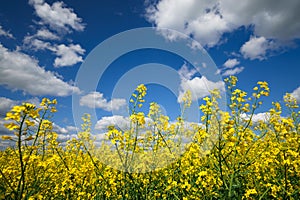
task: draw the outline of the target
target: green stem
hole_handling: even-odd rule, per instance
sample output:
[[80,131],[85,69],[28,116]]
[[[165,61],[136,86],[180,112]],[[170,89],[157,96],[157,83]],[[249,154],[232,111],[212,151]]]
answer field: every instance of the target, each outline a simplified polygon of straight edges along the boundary
[[11,185],[9,181],[6,177],[4,173],[3,173],[1,169],[0,168],[0,173],[4,180],[4,183],[6,183],[12,191],[12,194],[13,192],[16,196],[17,194],[15,190]]
[[[25,114],[22,119],[19,130],[18,135],[18,142],[17,140],[18,147],[19,157],[21,172],[21,176],[19,180],[18,187],[17,191],[19,192],[19,196],[18,199],[22,199],[23,192],[25,185],[25,169],[23,160],[22,149],[22,137],[21,139],[22,133],[22,128],[24,123],[27,116],[26,114]],[[17,200],[17,195],[16,198]]]
[[267,190],[260,196],[259,200],[262,200],[263,198],[267,193],[270,189],[271,188],[267,188]]
[[232,196],[232,191],[233,179],[235,174],[235,170],[231,175],[229,189],[228,196],[230,200]]
[[[138,131],[138,121],[136,124],[135,133],[134,144],[132,152],[131,161],[130,160],[131,163],[130,164],[134,163],[133,162],[135,152],[137,143]],[[131,166],[132,168],[132,165]]]

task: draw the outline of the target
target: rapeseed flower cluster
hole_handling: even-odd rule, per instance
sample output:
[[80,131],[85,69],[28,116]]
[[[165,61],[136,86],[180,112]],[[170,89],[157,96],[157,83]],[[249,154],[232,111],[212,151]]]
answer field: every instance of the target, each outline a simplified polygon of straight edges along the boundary
[[[58,134],[53,131],[52,115],[56,112],[56,100],[43,99],[40,105],[35,105],[28,103],[13,107],[7,114],[5,127],[12,131],[14,135],[2,136],[2,140],[12,140],[16,145],[0,152],[0,199],[107,199],[268,199],[300,199],[300,114],[298,102],[292,95],[286,94],[282,102],[274,102],[265,119],[254,120],[255,111],[262,105],[264,98],[269,97],[270,90],[266,82],[259,81],[251,94],[237,88],[237,78],[232,76],[226,79],[228,95],[228,111],[219,109],[218,100],[221,96],[217,90],[212,91],[210,96],[204,98],[204,104],[200,106],[201,118],[199,124],[185,123],[184,110],[175,122],[171,122],[168,116],[164,115],[156,102],[150,103],[149,112],[145,113],[140,110],[144,103],[147,89],[144,85],[139,85],[133,94],[130,103],[130,124],[127,130],[120,129],[117,125],[108,127],[105,139],[100,146],[96,146],[94,137],[91,131],[91,121],[88,113],[82,117],[83,123],[77,137],[70,140],[63,145],[58,139]],[[191,93],[187,92],[183,98],[183,110],[188,109],[191,103]],[[288,115],[281,116],[284,109]]]

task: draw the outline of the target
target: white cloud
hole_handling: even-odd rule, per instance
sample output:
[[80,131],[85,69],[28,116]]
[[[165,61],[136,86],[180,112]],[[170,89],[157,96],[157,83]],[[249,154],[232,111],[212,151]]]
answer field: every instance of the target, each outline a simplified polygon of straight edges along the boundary
[[82,23],[82,19],[78,17],[76,13],[71,8],[67,8],[64,4],[63,2],[55,2],[51,5],[50,5],[43,0],[29,0],[29,4],[33,6],[35,10],[36,15],[41,18],[41,23],[49,25],[52,29],[59,31],[63,30],[66,31],[71,31],[71,29],[78,31],[80,31],[84,30],[84,24]]
[[[260,121],[268,122],[267,121],[269,120],[270,116],[271,115],[267,112],[262,112],[264,113],[259,113],[253,114],[252,118],[252,122],[256,123]],[[241,117],[248,120],[250,119],[250,115],[248,115],[244,113],[240,115],[242,116]]]
[[183,64],[181,68],[178,71],[178,73],[181,79],[186,80],[188,80],[192,78],[197,72],[197,70],[195,69],[189,70],[187,65],[185,64]]
[[[77,135],[77,128],[73,126],[69,126],[63,127],[60,126],[55,123],[53,123],[53,131],[57,133],[58,135],[57,141],[62,145],[63,145],[67,144],[65,142],[72,139],[73,138],[78,138]],[[2,134],[3,135],[9,135],[13,137],[15,137],[13,134],[13,132],[8,130],[4,125],[5,124],[9,122],[6,120],[4,120],[4,118],[0,116],[0,138]],[[3,149],[4,149],[9,146],[14,146],[15,144],[15,142],[11,141],[1,141],[0,143],[0,150]],[[15,101],[7,99],[4,98],[0,98],[1,102],[4,99],[5,102],[11,103],[11,101],[15,104],[22,102],[20,101]],[[35,103],[33,102],[37,101],[37,98],[32,99],[26,100],[26,102],[30,102]],[[3,108],[7,106],[1,106]]]
[[221,69],[217,69],[217,72],[216,70],[215,75],[220,75],[222,71]]
[[39,105],[40,102],[38,98],[36,97],[26,100],[22,100],[24,101],[10,99],[6,97],[0,97],[0,117],[4,117],[9,110],[14,106],[18,104],[21,104],[23,102],[27,102],[31,103],[35,105]]
[[[40,99],[36,97],[32,98],[21,102],[28,102],[33,104],[37,106],[41,105],[40,104]],[[17,102],[20,103],[20,101]]]
[[57,140],[60,144],[64,146],[65,144],[66,146],[66,142],[72,140],[73,138],[77,139],[78,138],[77,134],[69,134],[65,133],[67,134],[60,133],[62,134],[58,134],[58,136]]
[[226,69],[222,74],[222,76],[231,76],[236,75],[240,73],[244,70],[244,67],[237,67],[233,69]]
[[232,68],[240,64],[240,63],[237,59],[233,58],[235,59],[229,59],[222,65],[226,68]]
[[79,131],[77,127],[73,126],[66,126],[66,129],[71,132],[75,132]]
[[109,101],[106,99],[105,99],[103,94],[98,92],[92,92],[80,98],[80,105],[82,106],[86,106],[92,108],[100,108],[107,111],[111,111],[118,110],[122,107],[126,105],[126,100],[117,98],[116,99],[112,99]]
[[77,132],[77,128],[72,126],[70,126],[62,127],[55,123],[53,123],[53,131],[57,133],[57,141],[62,145],[66,145],[66,141],[72,140],[73,138],[77,139],[78,137]]
[[6,115],[6,114],[12,107],[13,106],[17,104],[17,102],[11,99],[4,97],[0,97],[0,118],[2,115],[2,117]]
[[70,126],[62,127],[55,123],[53,123],[53,130],[59,134],[74,134],[78,132],[76,131],[80,131],[74,126]]
[[54,2],[51,6],[44,0],[29,0],[29,4],[33,6],[36,14],[42,20],[37,24],[41,26],[40,27],[35,34],[26,36],[23,41],[24,47],[26,49],[32,49],[36,51],[41,50],[50,50],[57,56],[54,61],[54,66],[57,67],[71,66],[83,61],[82,55],[86,52],[79,44],[57,44],[55,40],[61,40],[64,35],[68,33],[72,32],[72,30],[79,31],[83,31],[85,26],[82,22],[82,19],[78,17],[76,13],[70,8],[66,7],[63,2]]
[[31,57],[26,54],[16,51],[10,51],[4,47],[0,43],[0,85],[6,86],[7,88],[17,90],[21,90],[32,95],[45,95],[62,96],[66,96],[70,95],[75,92],[76,93],[80,92],[79,88],[73,86],[65,82],[52,72],[46,70],[38,65],[38,61]]
[[294,90],[291,94],[292,96],[296,98],[297,102],[299,102],[300,104],[300,87],[298,87],[298,88]]
[[[74,138],[78,138],[77,133],[73,127],[72,126],[62,127],[54,123],[53,124],[53,131],[57,133],[58,135],[57,141],[62,145],[63,145],[67,144],[65,142]],[[3,135],[9,135],[13,137],[15,137],[13,134],[13,132],[8,130],[4,125],[4,124],[8,122],[2,118],[0,118],[0,138],[2,134]],[[1,141],[0,143],[0,150],[3,149],[4,149],[9,146],[14,146],[15,144],[15,142],[6,140],[7,141]],[[1,137],[0,139],[1,140]]]
[[52,40],[57,40],[60,38],[57,35],[45,28],[41,28],[43,29],[38,30],[36,34],[36,37],[41,39]]
[[8,31],[5,31],[1,25],[0,26],[0,36],[4,36],[10,38],[14,38],[12,34]]
[[103,117],[99,120],[97,122],[95,126],[95,129],[98,130],[106,131],[108,127],[108,126],[113,125],[118,127],[123,130],[128,129],[129,125],[130,125],[130,121],[128,117],[126,117],[118,115],[113,115],[115,116],[107,116]]
[[225,62],[221,68],[217,70],[216,75],[229,76],[236,75],[240,73],[244,70],[244,67],[236,67],[241,63],[235,58],[233,59],[229,59]]
[[186,0],[161,0],[155,5],[149,6],[147,10],[147,17],[150,22],[154,23],[164,36],[172,40],[177,38],[179,36],[173,32],[168,32],[161,29],[166,28],[173,29],[188,35],[193,34],[196,39],[203,45],[212,46],[216,44],[219,40],[222,33],[230,30],[227,22],[219,15],[215,14],[214,10],[207,12],[207,8],[211,8],[215,5],[215,1],[208,1]]
[[223,33],[230,31],[230,28],[228,24],[221,16],[216,14],[213,12],[209,12],[200,16],[196,19],[190,22],[187,26],[188,26],[187,30],[189,34],[193,34],[196,39],[198,39],[201,44],[206,45],[209,47],[215,46],[220,40]]
[[48,49],[51,47],[51,44],[43,40],[58,40],[59,38],[58,36],[48,30],[44,28],[39,30],[38,30],[36,34],[32,35],[28,35],[24,37],[23,42],[23,43],[27,48],[31,48],[35,50],[39,50]]
[[60,39],[58,36],[47,29],[45,28],[41,28],[43,29],[39,29],[34,35],[28,35],[24,37],[23,42],[24,47],[27,48],[35,50],[43,50],[47,49],[51,50],[51,48],[53,48],[50,42],[46,42],[45,40],[56,40]]
[[183,94],[188,90],[190,90],[192,94],[192,100],[197,100],[209,95],[210,95],[210,91],[214,89],[219,89],[220,91],[224,91],[224,82],[222,81],[214,82],[209,80],[204,76],[200,77],[202,78],[196,77],[190,80],[182,81],[181,84],[181,90],[179,94],[178,101],[181,102],[182,100]]
[[201,0],[161,0],[155,1],[147,8],[146,13],[147,20],[154,24],[162,33],[166,38],[175,39],[178,35],[169,33],[163,30],[163,28],[168,28],[177,30],[188,35],[192,34],[202,45],[210,47],[222,43],[222,35],[227,32],[232,32],[238,28],[243,26],[247,27],[252,26],[255,36],[266,38],[268,40],[273,39],[279,42],[280,46],[286,43],[300,38],[300,14],[299,10],[300,4],[300,0],[290,0],[286,1],[282,0],[276,1],[276,3],[272,0],[244,0],[238,3],[234,0],[213,0],[209,1]]
[[32,49],[36,51],[38,50],[42,50],[49,49],[51,46],[52,45],[48,42],[46,42],[42,40],[38,39],[34,36],[25,36],[23,41],[23,45],[24,44],[26,48],[28,48]]
[[[0,141],[0,146],[2,142],[4,142],[1,138],[2,135],[12,135],[13,133],[14,132],[9,130],[3,125],[5,124],[9,121],[3,119],[5,118],[1,117],[0,117],[0,137],[1,143]],[[15,143],[14,141],[13,143]]]
[[47,37],[53,37],[56,35],[51,36],[51,32],[47,32],[47,30],[46,29],[42,29],[42,33],[38,31],[35,35],[29,36],[25,36],[23,42],[25,49],[32,49],[36,51],[39,50],[49,50],[51,51],[57,56],[54,61],[54,66],[57,67],[71,66],[78,63],[83,61],[83,57],[81,56],[85,53],[85,49],[84,49],[78,44],[69,44],[68,46],[64,44],[52,44],[43,40]]
[[266,58],[267,51],[272,49],[273,47],[272,42],[268,41],[266,38],[262,37],[250,37],[252,38],[248,41],[241,47],[240,52],[243,54],[244,58],[248,58],[251,60],[257,59],[262,60]]
[[71,66],[75,64],[83,61],[83,59],[81,55],[83,55],[85,51],[79,44],[73,45],[75,44],[70,44],[69,46],[63,45],[65,44],[61,44],[54,47],[50,48],[58,57],[55,59],[54,64],[55,67]]
[[61,127],[58,125],[54,123],[53,124],[53,131],[54,131],[59,134],[67,134],[68,132],[68,130],[66,128],[62,127]]
[[269,39],[272,38],[276,38],[280,40],[292,40],[300,37],[300,28],[299,19],[300,15],[298,10],[300,3],[298,0],[287,0],[289,1],[282,0],[276,1],[276,3],[272,0],[245,0],[241,3],[237,4],[235,0],[224,0],[220,2],[220,11],[226,20],[232,23],[239,25],[254,25],[254,31],[256,35],[265,37]]
[[190,90],[192,94],[192,100],[194,101],[204,97],[208,95],[210,95],[210,91],[214,89],[218,89],[221,91],[225,91],[225,86],[223,81],[219,81],[215,82],[208,80],[205,76],[199,77],[192,77],[197,73],[197,69],[188,69],[187,65],[185,63],[178,71],[181,81],[180,85],[180,89],[178,98],[178,102],[182,102],[182,98],[184,94],[187,90]]
[[100,134],[96,134],[92,135],[95,137],[95,145],[98,146],[96,145],[101,145],[101,142],[107,138],[105,133],[98,133]]
[[49,48],[51,44],[47,42],[41,41],[43,40],[35,39],[30,42],[30,43],[34,49],[39,50],[43,50]]

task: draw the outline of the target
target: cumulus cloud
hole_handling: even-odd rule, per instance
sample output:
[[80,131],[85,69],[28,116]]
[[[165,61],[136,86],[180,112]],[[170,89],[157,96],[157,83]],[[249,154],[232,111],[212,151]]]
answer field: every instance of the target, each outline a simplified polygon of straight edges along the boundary
[[66,126],[66,129],[70,132],[78,132],[79,131],[77,127],[73,126]]
[[61,44],[56,46],[51,48],[51,49],[58,57],[55,59],[54,64],[55,67],[71,66],[75,64],[83,61],[83,59],[81,55],[83,55],[85,51],[79,44],[73,45],[75,44],[71,44],[67,46],[65,44]]
[[0,36],[4,36],[10,38],[14,38],[12,34],[8,31],[5,31],[1,25],[0,26]]
[[126,117],[118,115],[115,115],[111,116],[105,116],[98,120],[95,126],[95,129],[98,130],[106,131],[108,127],[109,126],[113,125],[119,127],[121,129],[127,129],[129,127],[130,121],[128,117]]
[[68,134],[58,134],[58,136],[57,141],[61,144],[59,145],[65,146],[67,141],[69,141],[73,139],[73,138],[77,139],[78,138],[77,134],[70,134],[66,133]]
[[300,4],[299,0],[287,0],[289,1],[282,0],[276,1],[276,5],[273,0],[246,0],[241,3],[237,4],[235,0],[225,0],[220,2],[220,11],[226,20],[237,25],[254,25],[254,31],[255,35],[262,36],[266,38],[276,38],[280,40],[292,40],[300,37],[300,26],[299,21],[300,15],[298,11]]
[[43,0],[29,0],[29,4],[33,6],[35,10],[36,15],[41,19],[41,23],[44,24],[49,25],[50,28],[57,31],[62,31],[60,30],[67,31],[75,30],[78,31],[83,31],[85,26],[82,22],[82,19],[77,16],[73,9],[66,7],[63,2],[55,2],[51,5],[50,5]]
[[70,126],[62,127],[55,123],[53,123],[53,131],[54,131],[60,135],[66,136],[67,135],[72,135],[77,134],[78,129],[74,126]]
[[[268,122],[267,121],[269,120],[270,116],[271,115],[267,112],[263,112],[261,113],[257,113],[253,114],[252,118],[252,122],[256,123],[260,121]],[[251,119],[250,118],[250,115],[248,115],[244,113],[240,115],[242,116],[241,117],[247,120]]]
[[[0,117],[0,140],[2,135],[7,135],[14,136],[13,131],[10,131],[3,125],[7,123],[6,119],[5,121],[4,118]],[[16,143],[15,142],[8,140],[1,140],[0,145],[0,150],[4,149],[8,146],[12,146]]]
[[85,53],[85,49],[84,49],[78,44],[57,44],[57,40],[61,40],[66,33],[70,33],[71,30],[80,31],[84,30],[84,25],[81,18],[78,18],[72,9],[68,8],[61,2],[54,2],[51,6],[43,0],[30,0],[29,3],[31,5],[35,8],[36,14],[41,18],[41,22],[39,23],[40,27],[35,34],[25,36],[23,42],[23,46],[26,50],[29,49],[37,51],[40,50],[49,50],[57,56],[54,61],[54,66],[57,67],[71,66],[83,61],[82,55]]
[[[113,125],[114,126],[122,130],[129,130],[130,126],[130,118],[128,117],[123,116],[119,115],[114,115],[112,116],[105,116],[98,120],[95,126],[95,130],[100,130],[102,134],[103,133],[106,132],[108,127]],[[151,118],[145,117],[146,124],[145,127],[140,130],[140,131],[147,130],[150,128],[147,125],[151,122],[153,122]]]
[[193,70],[189,70],[185,64],[178,71],[179,74],[181,79],[180,88],[178,99],[178,102],[182,102],[182,98],[184,94],[187,90],[190,90],[192,94],[192,100],[194,101],[204,97],[210,95],[210,91],[214,89],[218,89],[221,91],[225,91],[225,86],[223,81],[219,81],[215,82],[208,80],[205,76],[199,77],[192,77],[196,74],[196,70],[192,69]]
[[197,72],[197,70],[196,69],[192,69],[190,70],[186,64],[186,62],[178,71],[178,73],[181,79],[186,80],[188,80],[192,78]]
[[[27,49],[32,49],[36,51],[41,50],[49,50],[55,54],[57,56],[54,61],[54,66],[56,67],[60,67],[71,66],[83,61],[83,57],[81,56],[85,53],[85,49],[84,49],[78,44],[71,44],[67,45],[63,44],[52,44],[49,42],[45,41],[46,37],[51,37],[51,34],[46,32],[46,29],[43,29],[42,32],[38,32],[34,35],[30,36],[26,36],[23,41],[24,47]],[[54,34],[53,37],[55,36]]]
[[[68,127],[61,127],[54,123],[53,126],[53,131],[55,131],[58,135],[57,141],[63,146],[66,145],[66,142],[74,138],[78,138],[76,132],[72,132],[68,130]],[[7,123],[5,120],[0,118],[0,138],[2,134],[3,135],[8,135],[14,137],[16,137],[15,136],[12,131],[10,131],[4,127],[4,124]],[[0,150],[7,148],[9,146],[15,146],[15,141],[5,140],[0,142]]]
[[39,50],[43,50],[51,48],[51,44],[48,42],[46,42],[37,38],[34,36],[25,36],[23,42],[24,47],[35,50],[35,51]]
[[147,8],[147,18],[150,22],[154,23],[164,36],[171,40],[176,39],[179,35],[173,32],[168,32],[162,28],[168,28],[173,29],[179,31],[188,35],[193,35],[202,45],[213,46],[218,42],[223,32],[229,31],[230,29],[228,23],[220,16],[222,15],[215,14],[215,10],[208,10],[208,8],[213,8],[215,3],[214,1],[206,1],[184,0],[160,0],[156,5],[152,5]]
[[[28,102],[32,103],[36,105],[39,105],[39,100],[38,98],[34,98],[26,100],[14,100],[4,97],[0,97],[0,138],[2,134],[3,135],[8,135],[14,137],[13,131],[10,131],[3,125],[9,122],[8,121],[4,119],[5,114],[3,116],[3,113],[5,113],[11,109],[11,107],[17,104],[19,104],[23,102]],[[67,140],[71,140],[73,138],[77,138],[77,133],[78,129],[74,126],[70,126],[62,127],[55,123],[53,123],[53,131],[57,133],[58,135],[58,142],[60,142],[63,146]],[[0,142],[0,150],[4,149],[9,146],[14,146],[15,142],[7,140]]]
[[38,30],[36,34],[36,37],[39,38],[49,40],[58,40],[59,38],[56,34],[52,32],[45,28],[41,28],[43,29]]
[[294,90],[291,94],[292,96],[296,98],[297,102],[299,102],[300,104],[300,87],[298,87],[298,88]]
[[4,117],[6,114],[12,107],[13,106],[17,104],[17,102],[11,99],[4,97],[0,97],[0,117]]
[[222,74],[222,76],[231,76],[236,75],[240,73],[244,70],[244,67],[237,67],[233,69],[226,69]]
[[4,117],[9,110],[14,106],[18,104],[21,104],[23,102],[27,102],[31,103],[35,105],[39,105],[39,101],[40,102],[38,98],[36,97],[22,101],[18,100],[14,100],[6,97],[0,97],[0,117]]
[[83,31],[86,25],[82,23],[82,19],[77,16],[73,9],[69,8],[62,2],[55,2],[51,5],[43,0],[29,0],[29,3],[35,10],[36,15],[41,19],[37,24],[39,28],[37,30],[33,35],[28,35],[24,37],[23,44],[23,48],[26,50],[30,49],[35,51],[42,50],[49,50],[56,55],[56,57],[53,63],[54,67],[59,67],[72,66],[78,63],[83,61],[82,55],[84,55],[85,51],[79,44],[58,44],[57,41],[62,40],[65,35],[74,31]]
[[228,59],[223,65],[223,67],[220,67],[216,73],[217,74],[224,76],[229,76],[236,75],[240,73],[244,70],[244,67],[236,67],[240,64],[240,60],[239,62],[236,58],[232,59]]
[[[220,1],[216,0],[207,1],[201,0],[160,0],[158,1],[152,1],[153,3],[149,5],[146,11],[146,17],[149,22],[153,23],[164,36],[170,39],[176,39],[177,35],[164,30],[163,28],[170,28],[192,36],[204,46],[211,47],[219,44],[223,42],[222,37],[224,33],[233,31],[240,27],[253,27],[253,34],[262,40],[263,39],[276,41],[280,45],[284,45],[294,40],[300,38],[300,12],[299,14],[300,1],[296,0],[290,0],[286,1],[282,0],[276,1],[276,3],[272,0],[244,0],[238,3],[234,0],[224,0]],[[249,57],[254,59],[256,58],[261,59],[263,56],[257,54]],[[262,53],[272,46],[266,46]]]
[[57,35],[44,28],[38,30],[36,34],[30,35],[25,36],[23,40],[23,45],[24,43],[25,47],[34,49],[35,50],[43,50],[47,48],[50,48],[51,44],[50,43],[45,41],[46,40],[58,40],[59,38]]
[[272,42],[268,41],[265,37],[253,37],[248,41],[241,47],[240,51],[244,57],[244,58],[248,58],[251,60],[257,59],[262,60],[266,58],[267,51],[271,50],[273,47]]
[[222,65],[227,68],[232,68],[240,64],[240,62],[235,58],[233,59],[229,59]]
[[192,93],[192,100],[197,100],[209,95],[210,95],[210,91],[214,89],[219,89],[220,91],[224,91],[224,82],[222,81],[214,82],[209,80],[204,76],[200,77],[202,78],[196,77],[190,80],[182,81],[181,84],[181,91],[179,95],[178,100],[180,103],[182,100],[183,94],[188,90],[190,90]]
[[40,50],[49,50],[56,55],[56,57],[53,63],[54,67],[59,67],[72,66],[78,63],[83,61],[83,57],[85,50],[78,44],[58,44],[57,41],[61,40],[63,36],[73,31],[83,31],[85,26],[82,22],[82,19],[77,16],[73,9],[66,7],[63,2],[54,2],[51,6],[43,0],[29,0],[29,4],[33,6],[35,10],[36,15],[41,19],[37,24],[39,27],[37,31],[32,35],[28,35],[24,37],[23,43],[23,47],[26,51],[28,49],[37,51]]
[[216,14],[213,12],[209,12],[200,16],[196,19],[192,21],[187,25],[188,27],[187,31],[200,41],[200,43],[210,47],[214,46],[219,43],[220,40],[223,33],[230,31],[230,29],[229,25],[221,16]]
[[52,47],[51,43],[48,41],[58,40],[60,39],[56,34],[45,28],[40,28],[36,33],[32,35],[28,35],[24,37],[23,42],[23,47],[25,47],[25,49],[32,49],[36,51],[39,50],[51,49]]
[[80,89],[67,83],[62,80],[56,75],[53,72],[47,71],[44,68],[40,67],[37,60],[25,54],[18,51],[11,51],[4,47],[0,43],[0,84],[10,89],[17,90],[21,90],[32,95],[43,95],[64,96],[68,96],[74,93],[79,93]]
[[[53,131],[57,133],[58,135],[58,136],[57,140],[60,144],[65,145],[66,141],[70,140],[74,138],[78,138],[77,134],[77,130],[75,127],[71,126],[62,127],[54,123],[53,124]],[[15,137],[15,136],[12,131],[10,131],[3,125],[8,122],[2,118],[0,118],[0,138],[2,134],[3,135],[9,135],[13,137]],[[8,141],[1,141],[0,144],[0,150],[3,149],[4,149],[9,146],[14,146],[15,144],[15,142],[6,140]]]
[[217,75],[227,76],[231,76],[236,75],[242,72],[246,68],[242,67],[237,67],[240,63],[240,61],[239,61],[235,58],[231,59],[228,59],[216,72]]
[[96,92],[92,92],[80,98],[80,105],[82,106],[86,106],[92,108],[100,108],[107,111],[111,111],[118,110],[122,107],[126,105],[126,100],[124,99],[118,99],[120,98],[111,99],[109,102],[106,98],[105,100],[103,93]]

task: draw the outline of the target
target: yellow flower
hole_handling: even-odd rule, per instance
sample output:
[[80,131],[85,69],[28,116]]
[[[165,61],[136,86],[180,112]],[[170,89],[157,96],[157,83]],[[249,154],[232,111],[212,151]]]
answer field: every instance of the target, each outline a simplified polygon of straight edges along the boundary
[[192,95],[190,90],[187,90],[184,94],[182,98],[183,99],[181,99],[184,104],[184,106],[188,108],[188,106],[189,108],[192,102]]
[[136,114],[133,114],[130,116],[130,120],[131,119],[133,123],[138,123],[139,125],[143,125],[145,124],[145,120],[144,113],[142,112],[140,112]]
[[52,107],[50,111],[52,113],[57,112],[56,108],[54,107]]
[[13,138],[11,136],[3,135],[2,138],[4,140],[11,140]]
[[245,195],[246,198],[249,198],[251,196],[249,195],[257,194],[257,193],[256,189],[247,189]]
[[12,111],[16,113],[20,113],[25,110],[25,107],[23,106],[14,106],[12,109]]
[[27,119],[26,118],[25,123],[27,126],[27,127],[34,126],[35,125],[34,121],[31,121]]
[[12,130],[16,130],[19,129],[19,125],[16,124],[12,122],[11,123],[5,124],[4,125],[6,128],[12,131]]

